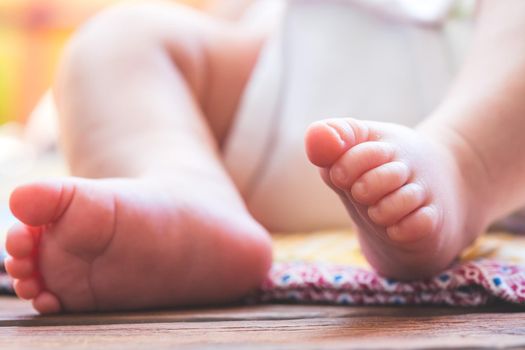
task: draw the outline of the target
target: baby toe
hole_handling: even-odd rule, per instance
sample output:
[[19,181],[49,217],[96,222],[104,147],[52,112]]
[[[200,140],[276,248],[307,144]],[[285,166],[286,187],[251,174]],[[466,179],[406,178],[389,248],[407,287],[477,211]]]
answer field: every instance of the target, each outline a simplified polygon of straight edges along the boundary
[[422,205],[426,202],[427,194],[421,185],[414,183],[409,183],[389,194],[380,200],[373,206],[369,207],[368,212],[370,219],[379,225],[386,226],[390,226],[396,223]]
[[348,118],[339,118],[337,119],[328,119],[316,122],[310,125],[306,133],[305,142],[307,156],[312,163],[320,167],[329,167],[347,150],[356,144],[365,140],[368,136],[368,128],[366,123]]
[[35,310],[36,310],[41,314],[48,314],[57,313],[61,311],[61,306],[59,301],[57,297],[49,292],[44,291],[41,292],[34,298],[32,303]]
[[353,147],[343,154],[330,169],[330,179],[334,185],[343,190],[349,190],[358,178],[368,171],[389,162],[393,159],[395,151],[392,145],[382,142],[371,141],[359,144]]
[[20,259],[9,257],[4,260],[4,265],[7,272],[12,278],[18,279],[22,279],[31,277],[35,273],[34,263],[32,258],[24,258]]
[[394,191],[405,184],[409,178],[410,172],[408,166],[402,162],[396,161],[394,162],[389,162],[367,172],[356,181],[352,187],[351,190],[352,197],[361,204],[370,205],[374,204],[388,194]]
[[29,300],[35,298],[39,294],[41,290],[41,286],[39,282],[38,282],[36,278],[29,278],[25,279],[19,279],[15,280],[13,285],[15,292],[19,298]]
[[439,214],[436,208],[432,206],[423,206],[407,216],[397,223],[391,226],[387,227],[386,231],[390,239],[400,242],[413,242],[428,236],[435,231],[439,217]]
[[12,257],[21,259],[27,257],[31,255],[35,248],[35,240],[34,236],[29,227],[22,224],[15,224],[8,232],[6,240],[6,250]]

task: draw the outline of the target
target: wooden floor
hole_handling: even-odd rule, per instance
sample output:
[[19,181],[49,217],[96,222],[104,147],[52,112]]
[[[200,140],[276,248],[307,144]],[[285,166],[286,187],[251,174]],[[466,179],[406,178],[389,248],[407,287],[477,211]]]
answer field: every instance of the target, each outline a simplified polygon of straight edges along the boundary
[[0,349],[59,349],[72,347],[82,349],[172,349],[176,348],[207,349],[413,349],[488,349],[492,348],[515,349],[525,348],[525,308],[504,305],[487,308],[407,307],[367,307],[283,305],[237,306],[218,308],[132,313],[99,314],[40,317],[33,313],[29,305],[14,298],[0,297]]

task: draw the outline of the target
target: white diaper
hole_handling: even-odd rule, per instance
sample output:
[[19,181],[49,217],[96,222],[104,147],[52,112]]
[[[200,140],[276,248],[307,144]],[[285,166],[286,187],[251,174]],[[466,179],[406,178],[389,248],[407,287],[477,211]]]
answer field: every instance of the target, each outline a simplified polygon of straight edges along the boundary
[[299,231],[350,226],[350,220],[337,196],[323,184],[316,168],[309,163],[304,152],[303,139],[306,128],[313,121],[329,117],[346,117],[393,122],[413,126],[429,114],[442,98],[459,63],[457,46],[437,16],[415,17],[399,10],[382,12],[363,3],[380,3],[377,1],[326,0],[289,0],[281,15],[280,30],[267,42],[243,97],[235,122],[225,146],[224,159],[227,168],[255,218],[272,231]]

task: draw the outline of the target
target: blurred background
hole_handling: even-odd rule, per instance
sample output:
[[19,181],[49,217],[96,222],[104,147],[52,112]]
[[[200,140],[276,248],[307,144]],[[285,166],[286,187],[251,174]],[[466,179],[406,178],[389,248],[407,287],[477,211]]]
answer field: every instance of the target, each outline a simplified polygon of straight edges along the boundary
[[[49,87],[62,49],[68,38],[77,27],[89,17],[106,6],[116,3],[119,0],[0,0],[0,125],[10,121],[24,122],[44,93]],[[184,3],[206,11],[217,11],[217,0],[168,0],[175,2]]]

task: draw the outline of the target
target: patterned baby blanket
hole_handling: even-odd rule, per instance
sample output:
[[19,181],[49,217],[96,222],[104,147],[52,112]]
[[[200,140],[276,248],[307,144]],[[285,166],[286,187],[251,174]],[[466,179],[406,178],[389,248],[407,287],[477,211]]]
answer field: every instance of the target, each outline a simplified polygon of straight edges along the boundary
[[256,299],[261,301],[365,305],[376,304],[441,304],[465,306],[473,306],[482,305],[500,300],[518,304],[525,304],[525,237],[503,233],[490,233],[479,238],[472,247],[465,251],[457,262],[447,270],[429,280],[402,282],[380,276],[369,267],[360,251],[355,233],[351,231],[305,233],[274,235],[275,255],[275,262]]

